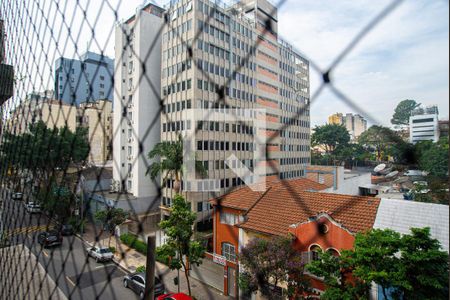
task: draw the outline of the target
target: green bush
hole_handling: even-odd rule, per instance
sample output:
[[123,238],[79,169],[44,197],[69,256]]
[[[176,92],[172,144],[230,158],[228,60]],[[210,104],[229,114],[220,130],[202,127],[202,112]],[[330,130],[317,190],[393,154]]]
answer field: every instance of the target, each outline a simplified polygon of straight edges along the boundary
[[116,253],[116,248],[114,247],[109,247],[109,249],[112,253]]
[[147,245],[145,242],[138,240],[137,236],[136,236],[132,234],[122,234],[120,237],[121,241],[126,245],[145,255],[146,255],[147,251]]
[[138,268],[137,266],[136,272],[139,273],[145,273],[146,271],[146,267],[144,266],[139,266]]
[[[123,234],[120,236],[120,240],[126,245],[145,255],[147,254],[147,245],[144,241],[139,240],[137,236],[132,234]],[[157,261],[166,265],[168,265],[168,259],[163,258],[156,254],[156,261]]]

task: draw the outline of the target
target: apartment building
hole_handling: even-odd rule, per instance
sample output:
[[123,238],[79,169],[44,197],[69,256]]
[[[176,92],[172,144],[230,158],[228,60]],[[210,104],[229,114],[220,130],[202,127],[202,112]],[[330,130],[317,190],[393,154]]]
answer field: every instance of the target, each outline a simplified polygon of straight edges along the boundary
[[19,104],[10,114],[6,122],[6,130],[11,133],[16,134],[21,134],[27,132],[29,129],[29,125],[42,120],[49,128],[62,128],[66,126],[72,131],[75,131],[77,126],[77,107],[58,100],[37,96],[37,94],[30,94],[28,98]]
[[348,131],[350,135],[352,141],[355,141],[361,134],[367,130],[367,121],[361,115],[357,114],[348,113],[344,116],[342,113],[336,113],[328,117],[328,123],[331,124],[344,125]]
[[101,165],[112,159],[112,138],[113,134],[112,127],[112,102],[108,100],[99,100],[92,102],[81,103],[78,109],[77,126],[88,128],[88,136],[90,147],[90,152],[88,158],[89,162],[94,164]]
[[435,142],[439,141],[440,134],[439,133],[439,112],[437,106],[431,106],[429,107],[420,107],[416,109],[411,113],[410,120],[410,142],[414,144],[418,142],[427,140]]
[[120,192],[133,200],[135,211],[141,213],[151,210],[152,205],[158,209],[160,200],[159,193],[159,184],[151,181],[150,177],[145,175],[149,164],[147,157],[148,152],[160,141],[161,133],[160,125],[161,55],[161,39],[158,31],[163,25],[163,9],[152,4],[137,8],[136,14],[117,25],[115,33],[115,76],[113,124],[113,192]]
[[3,113],[3,106],[4,102],[11,98],[13,96],[14,80],[14,71],[12,66],[6,63],[5,58],[5,39],[4,22],[0,18],[0,136],[1,136],[3,125],[4,118]]
[[[169,21],[162,32],[162,64],[161,83],[164,108],[161,118],[161,140],[174,141],[180,133],[186,137],[195,132],[196,157],[208,171],[208,177],[218,179],[221,194],[233,188],[244,185],[244,181],[223,163],[229,155],[233,154],[252,171],[258,163],[266,167],[264,176],[285,179],[305,176],[306,165],[310,162],[309,73],[309,63],[296,52],[292,46],[278,38],[277,8],[265,0],[251,1],[245,0],[231,6],[203,0],[181,0],[172,2],[167,11]],[[257,134],[251,121],[223,123],[214,121],[198,121],[190,119],[188,110],[196,109],[208,111],[227,109],[265,109],[266,128]],[[198,212],[199,220],[209,219],[211,212],[207,200],[218,195],[217,191],[188,193],[187,198],[192,201],[193,210]],[[265,135],[267,139],[267,156],[264,161],[256,161],[252,149],[255,134]],[[170,207],[173,192],[170,182],[163,190],[162,207]]]
[[55,63],[55,89],[56,99],[61,100],[65,103],[78,105],[84,102],[91,102],[98,99],[104,99],[113,100],[113,88],[114,60],[105,56],[88,51],[82,55],[77,59],[71,59],[62,57],[57,59]]

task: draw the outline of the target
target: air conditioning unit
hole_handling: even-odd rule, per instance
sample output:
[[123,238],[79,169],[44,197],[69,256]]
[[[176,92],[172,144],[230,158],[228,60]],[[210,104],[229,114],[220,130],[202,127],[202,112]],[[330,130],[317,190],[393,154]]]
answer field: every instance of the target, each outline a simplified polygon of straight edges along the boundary
[[128,143],[130,143],[134,141],[132,140],[134,139],[130,138],[128,139]]

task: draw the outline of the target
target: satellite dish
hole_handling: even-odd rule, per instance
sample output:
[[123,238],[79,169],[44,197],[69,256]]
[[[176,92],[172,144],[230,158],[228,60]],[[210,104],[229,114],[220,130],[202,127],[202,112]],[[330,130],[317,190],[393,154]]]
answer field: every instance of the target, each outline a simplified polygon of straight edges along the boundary
[[394,171],[390,173],[385,176],[387,178],[393,178],[399,174],[399,173],[398,171]]
[[379,172],[385,169],[386,168],[386,164],[381,164],[379,165],[374,168],[374,172],[378,173]]

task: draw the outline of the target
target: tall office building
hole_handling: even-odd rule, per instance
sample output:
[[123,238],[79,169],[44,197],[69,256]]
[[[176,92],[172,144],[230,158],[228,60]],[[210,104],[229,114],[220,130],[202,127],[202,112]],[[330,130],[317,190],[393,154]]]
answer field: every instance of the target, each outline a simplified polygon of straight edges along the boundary
[[[245,183],[222,162],[232,153],[245,165],[251,169],[261,163],[266,165],[265,176],[287,179],[304,176],[306,166],[310,161],[310,151],[309,82],[309,62],[303,58],[287,43],[279,39],[277,30],[278,24],[277,9],[266,0],[245,0],[229,6],[206,0],[181,0],[172,2],[167,11],[169,21],[162,32],[162,74],[161,81],[164,111],[161,117],[161,140],[174,141],[178,134],[198,129],[196,136],[196,156],[208,171],[208,177],[220,180],[220,194]],[[268,137],[266,161],[256,161],[251,150],[255,132],[251,124],[227,123],[211,121],[196,123],[189,116],[189,109],[224,109],[226,103],[228,108],[267,109],[265,120],[267,125],[262,134]],[[208,200],[212,198],[213,192],[197,192],[187,196],[201,221],[210,217]],[[174,192],[169,185],[163,189],[162,207],[170,207]],[[225,101],[221,101],[217,88],[226,85],[223,94]],[[190,46],[192,50],[192,57],[188,50]]]
[[146,174],[149,163],[147,159],[147,154],[161,139],[160,121],[161,57],[161,39],[158,31],[163,25],[162,13],[163,9],[152,4],[137,8],[137,13],[116,27],[115,36],[115,77],[113,121],[113,174],[115,190],[127,194],[134,199],[130,203],[136,203],[135,211],[139,213],[148,212],[150,204],[159,207],[158,184],[154,184]]
[[349,133],[352,141],[357,140],[360,135],[367,130],[367,121],[361,115],[357,114],[347,113],[345,116],[341,113],[336,113],[328,117],[328,123],[331,124],[343,125]]
[[410,142],[414,144],[421,141],[427,141],[427,140],[435,142],[439,141],[440,136],[439,129],[439,112],[437,106],[432,106],[428,107],[420,107],[416,109],[411,113],[410,120]]
[[78,105],[84,102],[92,102],[101,99],[113,100],[113,82],[112,78],[114,73],[114,60],[102,55],[90,52],[86,52],[85,54],[81,55],[80,59],[70,59],[62,57],[56,60],[55,65],[55,94],[57,99],[69,104],[73,104]]

